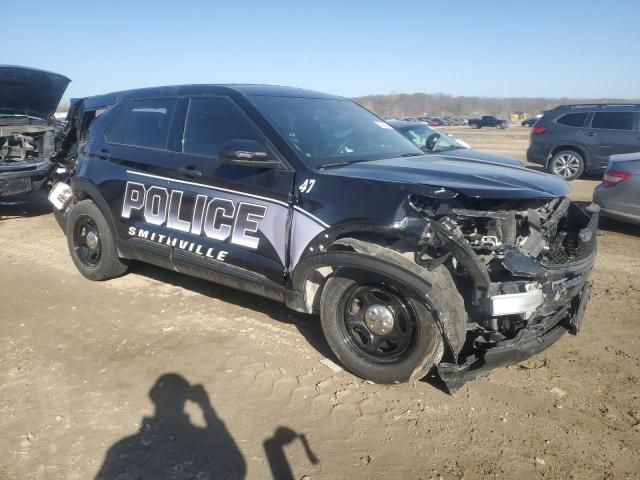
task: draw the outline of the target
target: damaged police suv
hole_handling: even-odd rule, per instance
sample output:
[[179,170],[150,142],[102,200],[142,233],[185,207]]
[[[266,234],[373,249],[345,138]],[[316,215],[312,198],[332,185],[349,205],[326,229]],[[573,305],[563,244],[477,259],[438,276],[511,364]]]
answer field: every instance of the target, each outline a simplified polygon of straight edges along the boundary
[[299,89],[249,85],[191,85],[131,90],[73,101],[67,136],[71,171],[49,194],[66,234],[71,257],[82,275],[97,281],[124,275],[131,260],[143,261],[275,299],[302,313],[319,313],[326,340],[339,360],[355,375],[381,383],[399,383],[420,379],[434,366],[451,391],[495,367],[519,361],[546,348],[567,331],[578,332],[589,295],[588,279],[596,253],[597,206],[567,200],[568,184],[560,178],[519,167],[476,158],[427,155],[381,119],[347,99]]

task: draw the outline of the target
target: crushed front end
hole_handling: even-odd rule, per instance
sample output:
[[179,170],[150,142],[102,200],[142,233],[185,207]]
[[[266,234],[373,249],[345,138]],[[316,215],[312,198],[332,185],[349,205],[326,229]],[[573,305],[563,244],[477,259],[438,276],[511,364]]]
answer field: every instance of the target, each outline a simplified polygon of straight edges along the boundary
[[589,276],[596,257],[599,206],[583,202],[573,202],[566,198],[515,200],[494,200],[470,199],[451,192],[437,191],[433,194],[409,196],[408,206],[422,218],[404,219],[405,225],[422,224],[420,247],[415,260],[430,269],[434,265],[445,265],[453,276],[468,313],[466,342],[459,351],[450,350],[438,367],[438,373],[452,393],[466,382],[486,375],[491,369],[521,361],[553,344],[565,332],[578,333],[589,296]]

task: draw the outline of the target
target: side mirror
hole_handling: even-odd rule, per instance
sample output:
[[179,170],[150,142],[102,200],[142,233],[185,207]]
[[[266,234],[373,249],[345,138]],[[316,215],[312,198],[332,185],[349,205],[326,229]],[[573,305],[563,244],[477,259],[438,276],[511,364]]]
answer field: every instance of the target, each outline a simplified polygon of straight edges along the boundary
[[433,151],[437,144],[440,138],[440,134],[436,133],[433,133],[426,139],[424,148],[429,151]]
[[219,154],[219,158],[225,163],[237,165],[256,166],[269,167],[279,165],[277,160],[270,159],[265,146],[255,140],[239,139],[234,139],[226,142],[220,147]]

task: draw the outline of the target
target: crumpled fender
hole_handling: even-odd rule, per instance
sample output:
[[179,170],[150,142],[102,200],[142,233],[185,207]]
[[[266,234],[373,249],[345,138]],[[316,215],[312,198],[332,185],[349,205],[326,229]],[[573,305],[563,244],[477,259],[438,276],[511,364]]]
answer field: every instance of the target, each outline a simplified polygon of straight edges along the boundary
[[327,250],[307,258],[295,270],[292,279],[293,287],[300,291],[305,291],[305,284],[314,271],[323,267],[342,268],[353,268],[392,278],[410,288],[422,297],[433,314],[444,341],[456,359],[466,339],[467,314],[462,297],[459,293],[447,269],[441,266],[431,271],[416,264],[411,252],[403,254],[395,250],[373,243],[348,237],[339,239],[328,246]]

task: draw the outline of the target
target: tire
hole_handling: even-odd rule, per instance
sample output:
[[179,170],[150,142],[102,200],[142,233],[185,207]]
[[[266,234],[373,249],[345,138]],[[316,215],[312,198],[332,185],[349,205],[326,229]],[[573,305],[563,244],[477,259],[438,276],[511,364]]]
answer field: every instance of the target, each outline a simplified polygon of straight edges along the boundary
[[72,259],[76,267],[83,276],[89,279],[99,281],[110,279],[123,275],[127,270],[128,264],[118,257],[113,234],[103,214],[91,200],[83,200],[74,205],[69,212],[66,223],[66,232],[68,248]]
[[[339,271],[326,281],[322,294],[320,306],[321,323],[326,340],[334,353],[347,370],[361,378],[381,384],[395,384],[415,381],[425,376],[431,368],[441,360],[444,350],[443,340],[430,309],[414,294],[410,290],[384,278],[373,278],[369,274]],[[384,306],[389,306],[394,313],[394,329],[399,329],[403,323],[408,334],[400,337],[412,337],[403,352],[393,350],[393,341],[387,341],[379,350],[375,355],[365,351],[367,347],[362,345],[363,330],[368,330],[367,324],[350,329],[347,325],[350,318],[355,318],[357,314],[351,316],[354,303],[363,288],[376,291],[375,298]],[[366,314],[372,305],[364,299],[367,294],[363,294],[360,306],[362,320],[368,318]],[[405,303],[400,307],[385,299],[385,295],[390,295],[393,300],[400,299]],[[376,337],[370,329],[363,335]],[[388,335],[390,339],[398,333],[394,330]],[[407,322],[407,314],[413,317]],[[379,338],[387,338],[383,334]]]
[[568,181],[574,180],[582,176],[585,170],[584,160],[581,154],[573,150],[563,150],[556,153],[551,159],[548,164],[547,168],[548,172],[563,178]]

